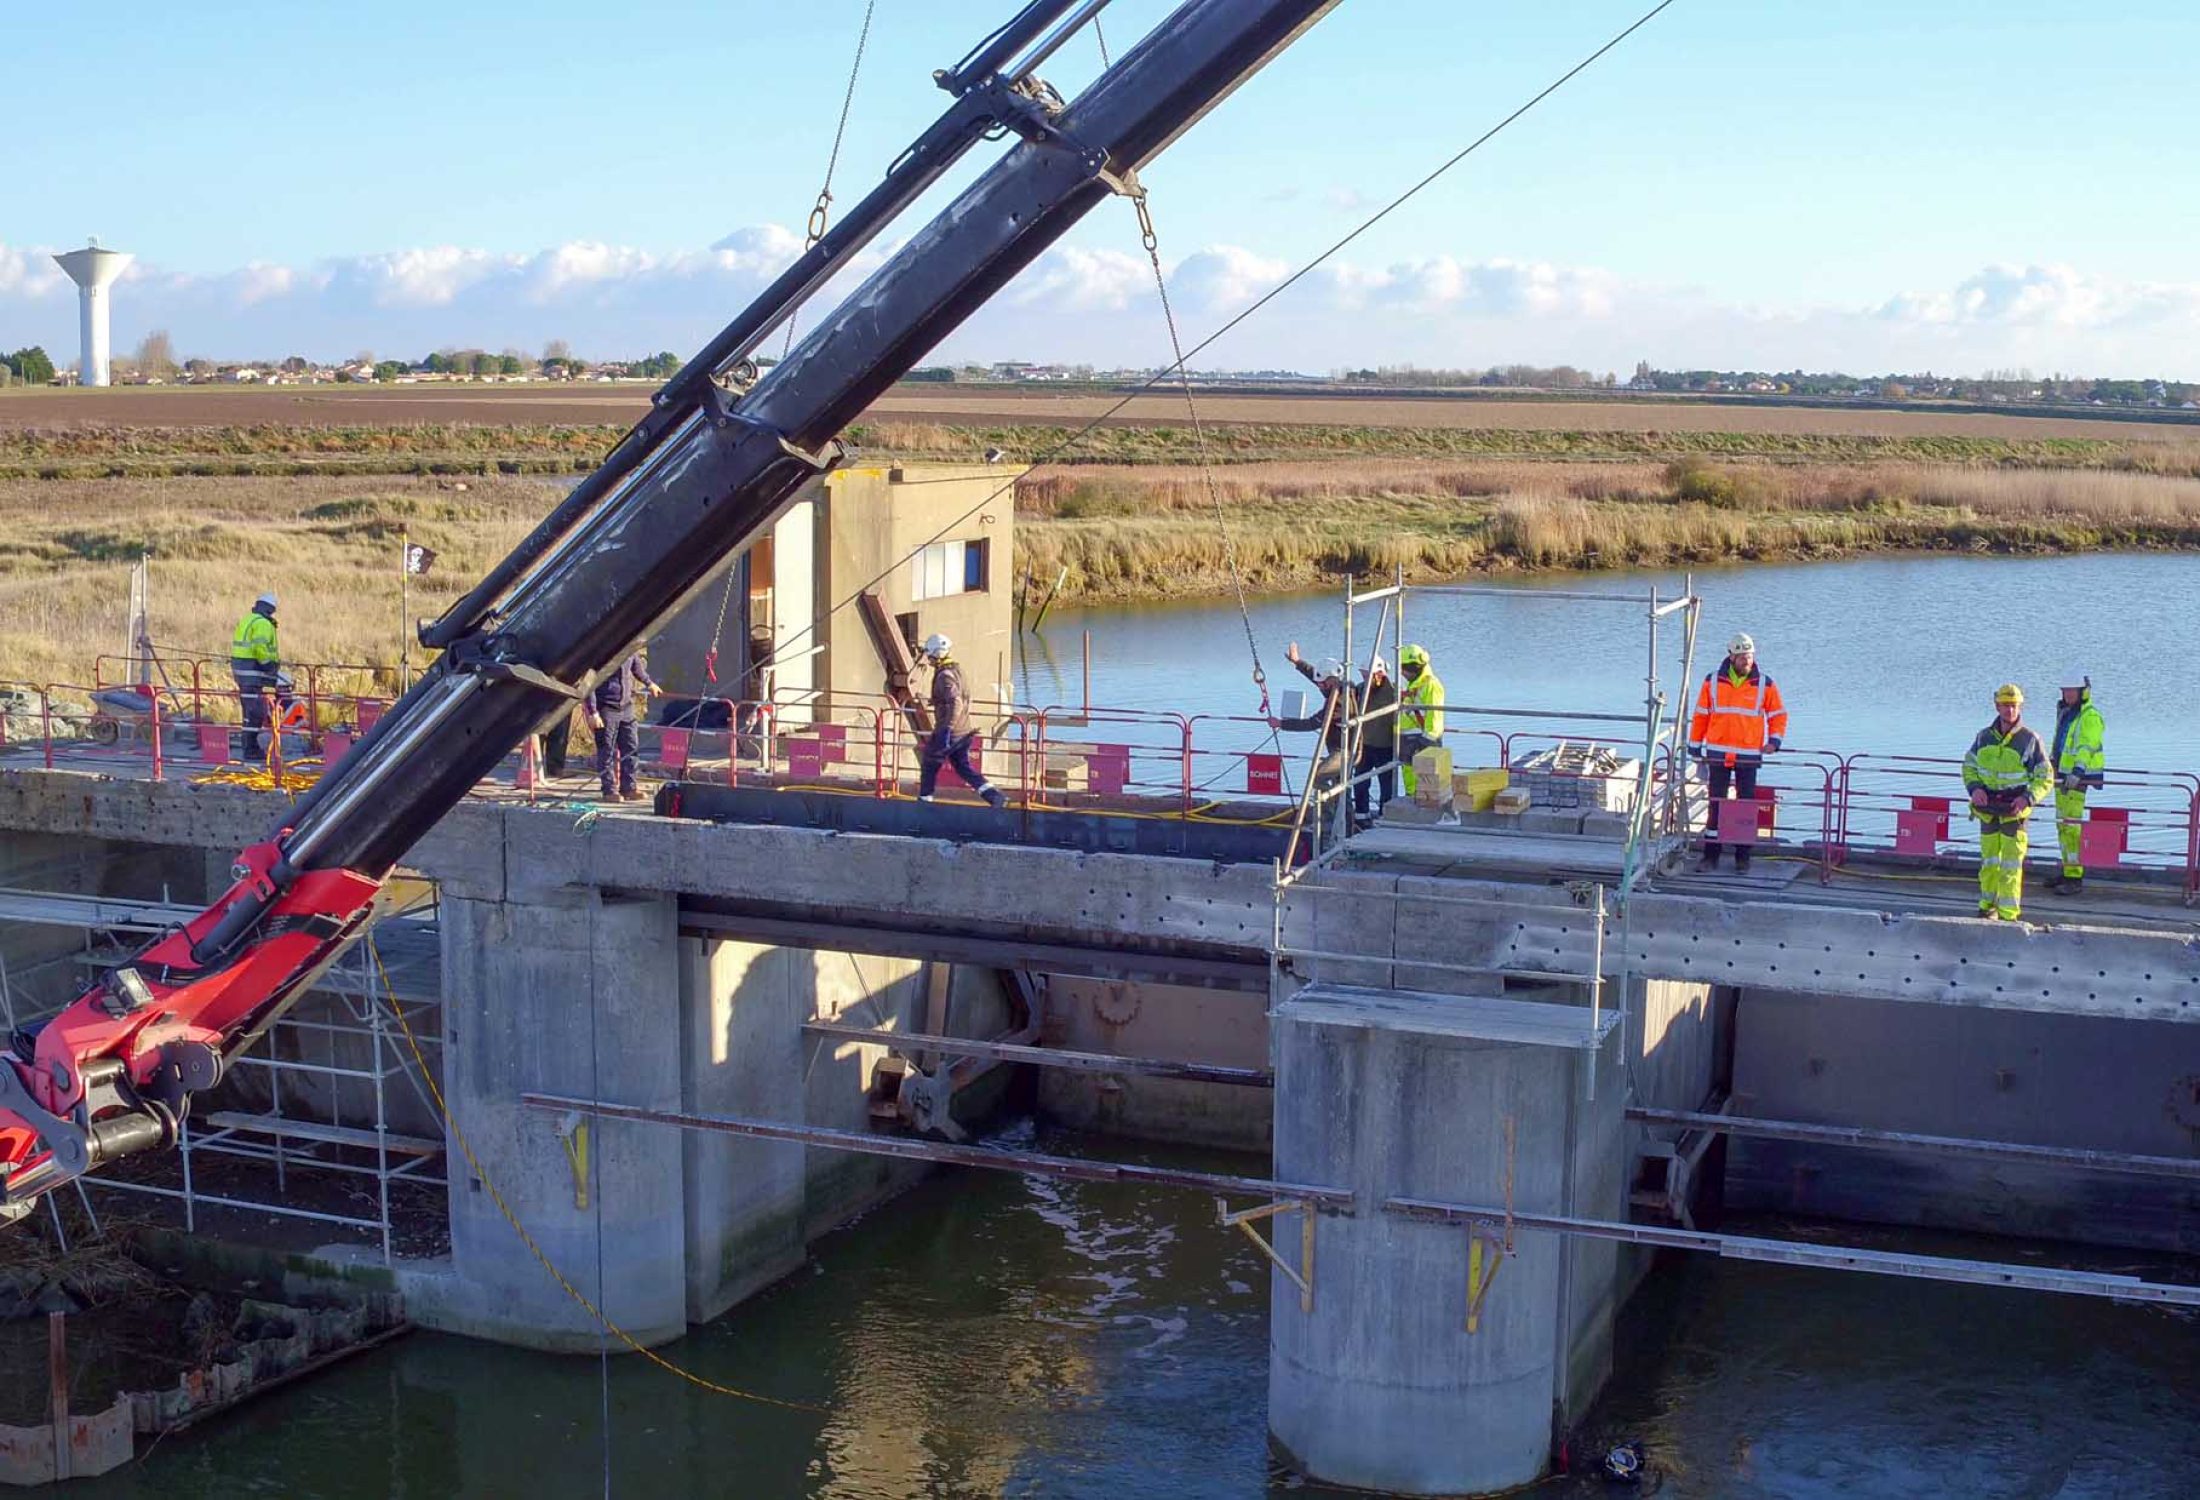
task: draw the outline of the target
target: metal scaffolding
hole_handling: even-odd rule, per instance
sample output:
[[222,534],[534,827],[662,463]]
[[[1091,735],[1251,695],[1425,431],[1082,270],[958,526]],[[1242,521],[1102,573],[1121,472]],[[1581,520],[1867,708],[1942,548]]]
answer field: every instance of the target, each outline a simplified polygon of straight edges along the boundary
[[[185,1120],[172,1164],[153,1168],[164,1180],[125,1180],[109,1173],[82,1179],[91,1187],[179,1202],[186,1230],[196,1232],[202,1208],[226,1208],[341,1226],[372,1236],[386,1265],[396,1257],[393,1197],[411,1187],[446,1192],[443,1138],[409,1135],[392,1126],[393,1088],[415,1097],[431,1119],[436,1109],[400,1028],[396,1007],[402,1003],[416,1041],[424,1048],[441,1047],[438,939],[432,898],[389,915],[376,932],[387,959],[388,980],[363,941],[320,978],[312,992],[329,1003],[320,1017],[287,1012],[254,1047],[229,1064],[265,1086],[268,1108],[218,1110]],[[136,945],[102,945],[94,934],[134,938],[168,930],[197,910],[167,903],[0,889],[0,919],[80,928],[86,936],[72,963],[98,969],[120,961]],[[297,1172],[368,1185],[369,1212],[302,1202],[312,1191],[292,1191]],[[272,1169],[245,1192],[209,1161],[250,1161]],[[33,1025],[61,1007],[55,1005],[10,1020]]]
[[[1657,865],[1687,835],[1696,811],[1681,751],[1685,734],[1686,692],[1692,677],[1701,603],[1689,574],[1677,596],[1667,596],[1654,584],[1643,594],[1582,590],[1529,590],[1476,585],[1406,585],[1401,568],[1392,584],[1363,594],[1348,578],[1343,598],[1344,664],[1365,683],[1371,663],[1390,643],[1406,640],[1406,607],[1411,597],[1469,597],[1637,608],[1643,612],[1646,646],[1643,707],[1637,712],[1526,709],[1458,703],[1428,705],[1447,714],[1487,719],[1607,726],[1640,739],[1639,769],[1628,819],[1623,870],[1614,895],[1620,911],[1643,873]],[[1358,770],[1362,737],[1375,714],[1361,711],[1348,723],[1343,754],[1345,774],[1322,788],[1310,777],[1300,801],[1284,866],[1293,875],[1302,842],[1308,848],[1308,866],[1324,865],[1346,851],[1352,838],[1351,790],[1377,773]],[[1680,632],[1678,687],[1669,691],[1661,655],[1676,615]],[[1372,638],[1358,651],[1360,610],[1377,609]]]

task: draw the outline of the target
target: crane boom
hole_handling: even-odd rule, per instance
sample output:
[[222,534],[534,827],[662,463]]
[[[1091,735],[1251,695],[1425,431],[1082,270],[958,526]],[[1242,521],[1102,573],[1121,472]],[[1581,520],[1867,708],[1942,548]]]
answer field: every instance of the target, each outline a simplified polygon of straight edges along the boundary
[[[354,749],[234,864],[234,885],[195,918],[153,942],[0,1058],[0,1216],[20,1216],[41,1195],[118,1156],[171,1146],[189,1106],[372,922],[383,881],[409,848],[534,729],[565,706],[782,513],[805,482],[840,463],[839,432],[941,340],[1106,196],[1137,191],[1136,171],[1337,4],[1339,0],[1187,0],[1067,105],[1033,70],[1106,0],[1033,0],[938,80],[956,102],[889,170],[885,180],[655,395],[650,412],[510,556],[420,635],[443,654]],[[1003,130],[1019,141],[759,378],[747,358],[765,336],[979,140]]]

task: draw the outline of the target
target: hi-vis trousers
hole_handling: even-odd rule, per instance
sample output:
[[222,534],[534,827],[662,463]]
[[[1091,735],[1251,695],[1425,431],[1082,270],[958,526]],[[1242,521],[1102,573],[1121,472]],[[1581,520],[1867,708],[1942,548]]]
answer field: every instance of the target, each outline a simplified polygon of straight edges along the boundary
[[2058,790],[2055,797],[2056,826],[2061,859],[2062,874],[2068,879],[2077,880],[2085,876],[2081,856],[2081,840],[2087,793],[2084,787],[2073,790]]
[[2028,851],[2028,832],[2025,818],[2011,814],[1980,812],[1980,914],[2013,921],[2020,916],[2024,861]]

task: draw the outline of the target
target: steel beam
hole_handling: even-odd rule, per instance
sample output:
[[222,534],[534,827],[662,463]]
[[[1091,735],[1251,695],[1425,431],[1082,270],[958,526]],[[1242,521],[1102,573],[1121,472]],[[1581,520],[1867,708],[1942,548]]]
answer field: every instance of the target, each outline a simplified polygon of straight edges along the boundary
[[1266,993],[1270,977],[1264,956],[1238,959],[1171,953],[1162,945],[1136,948],[1044,942],[981,931],[951,931],[938,926],[900,927],[858,920],[804,920],[780,916],[752,915],[702,897],[681,902],[680,919],[682,934],[714,938],[729,938],[802,948],[863,953],[1111,979],[1140,979],[1198,987]]
[[1940,1136],[1816,1123],[1765,1119],[1692,1111],[1629,1107],[1626,1117],[1639,1122],[1687,1127],[1737,1135],[1829,1145],[1978,1158],[2193,1181],[2200,1181],[2200,1158],[2184,1158]]
[[880,1045],[902,1052],[927,1051],[1092,1072],[1122,1074],[1254,1087],[1273,1087],[1273,1074],[1263,1069],[1251,1069],[981,1040],[929,1033],[917,1033],[816,1022],[803,1025],[804,1033],[822,1037]]
[[1918,1279],[2102,1297],[2120,1301],[2200,1307],[2200,1286],[2157,1283],[2119,1274],[1970,1260],[1705,1232],[1659,1226],[1580,1218],[1400,1197],[1385,1200],[1383,1210],[1400,1216],[1505,1229],[1538,1230],[1620,1242],[1706,1252],[1726,1258]]
[[958,1145],[909,1137],[872,1135],[827,1128],[728,1116],[691,1114],[525,1091],[519,1100],[530,1108],[552,1112],[577,1111],[595,1116],[781,1141],[836,1150],[1074,1180],[1185,1188],[1211,1193],[1295,1199],[1333,1210],[1349,1211],[1356,1200],[1352,1191],[1271,1180],[1044,1154]]
[[66,927],[99,928],[152,932],[166,931],[200,914],[198,905],[128,900],[94,895],[0,888],[0,920]]

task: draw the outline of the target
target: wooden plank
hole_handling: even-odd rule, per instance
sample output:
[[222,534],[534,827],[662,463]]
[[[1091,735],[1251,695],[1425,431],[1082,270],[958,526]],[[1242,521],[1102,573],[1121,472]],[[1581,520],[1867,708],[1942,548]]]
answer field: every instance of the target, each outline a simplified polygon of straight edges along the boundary
[[920,739],[932,729],[929,705],[912,691],[910,683],[915,664],[907,642],[882,600],[874,591],[864,591],[858,595],[858,612],[885,672],[884,692],[901,710],[905,720]]

